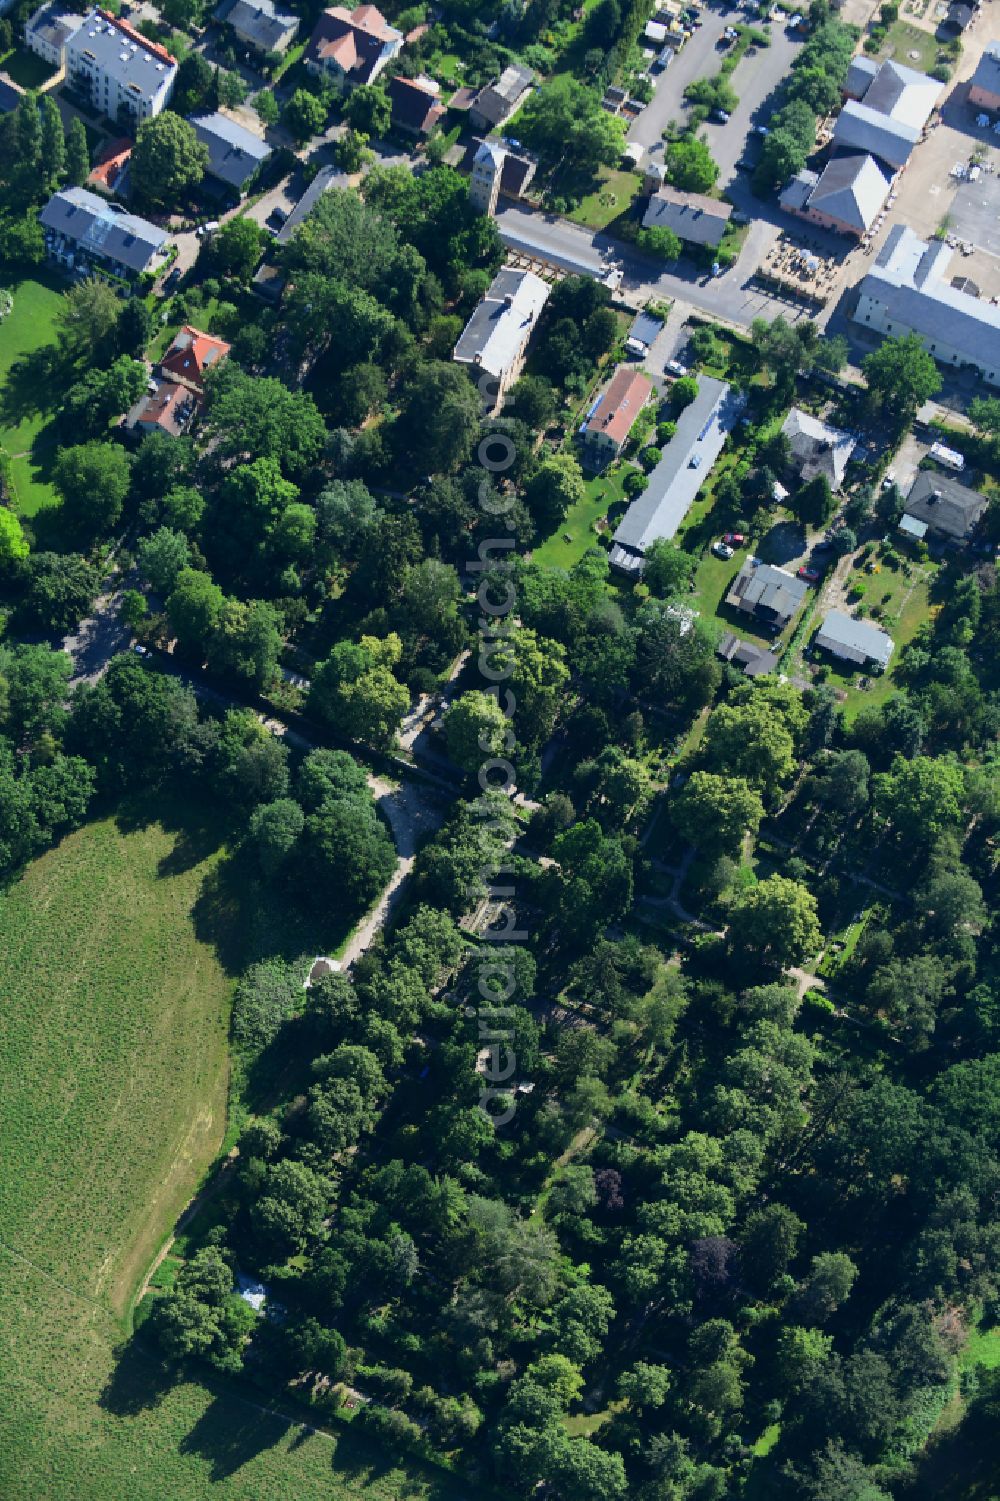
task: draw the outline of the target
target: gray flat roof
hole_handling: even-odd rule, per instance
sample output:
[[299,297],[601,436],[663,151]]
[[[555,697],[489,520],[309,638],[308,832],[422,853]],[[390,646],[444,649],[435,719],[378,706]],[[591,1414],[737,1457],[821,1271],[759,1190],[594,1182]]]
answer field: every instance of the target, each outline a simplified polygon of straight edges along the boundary
[[[697,397],[678,417],[676,433],[667,445],[658,464],[649,475],[647,489],[633,501],[614,534],[611,561],[627,571],[638,571],[645,551],[653,541],[673,538],[715,461],[744,404],[743,397],[723,381],[701,375]],[[693,468],[691,462],[695,457],[700,461]]]
[[117,262],[136,272],[144,271],[154,255],[169,239],[168,233],[142,218],[124,211],[100,197],[80,187],[69,187],[53,195],[38,216],[42,226],[84,246],[91,254]]
[[103,72],[117,81],[121,87],[137,89],[145,97],[152,97],[166,80],[176,75],[177,62],[162,48],[146,39],[125,23],[109,20],[95,9],[90,12],[68,42],[68,47],[73,53],[88,54]]
[[869,622],[856,619],[838,610],[831,610],[827,614],[816,636],[816,644],[837,654],[838,648],[845,648],[850,652],[863,654],[864,658],[880,663],[884,668],[888,663],[894,648],[893,640],[886,632]]

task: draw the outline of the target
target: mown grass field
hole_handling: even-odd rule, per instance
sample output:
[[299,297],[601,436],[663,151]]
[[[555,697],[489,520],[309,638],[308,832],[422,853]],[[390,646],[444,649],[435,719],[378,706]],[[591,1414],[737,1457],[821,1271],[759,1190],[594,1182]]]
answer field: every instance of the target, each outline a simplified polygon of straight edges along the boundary
[[55,343],[54,315],[61,296],[54,283],[29,278],[12,284],[0,281],[13,295],[13,310],[0,324],[0,443],[10,454],[19,510],[28,517],[58,500],[55,490],[48,481],[49,466],[56,450],[47,429],[57,407],[57,392],[35,371],[29,381],[13,382],[8,377],[13,363]]
[[167,827],[136,804],[122,820],[96,820],[36,861],[0,901],[0,1138],[5,1148],[0,1180],[0,1432],[0,1495],[7,1501],[197,1501],[207,1497],[294,1501],[362,1495],[384,1501],[447,1495],[442,1483],[380,1461],[359,1439],[332,1440],[259,1408],[252,1387],[167,1384],[141,1335],[124,1347],[129,1311],[150,1262],[217,1151],[225,1128],[228,1009],[234,969],[262,943],[253,911],[227,911],[224,850],[211,826],[193,826],[187,809],[161,808]]

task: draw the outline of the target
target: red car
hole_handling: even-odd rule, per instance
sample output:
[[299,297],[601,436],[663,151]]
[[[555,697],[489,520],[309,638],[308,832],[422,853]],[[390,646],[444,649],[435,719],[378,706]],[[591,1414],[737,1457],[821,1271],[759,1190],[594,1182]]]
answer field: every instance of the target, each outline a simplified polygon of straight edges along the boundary
[[736,532],[727,532],[723,538],[726,543],[732,545],[741,545],[745,543],[746,539],[744,534]]
[[813,568],[802,566],[796,571],[799,577],[811,583],[815,583],[819,581],[821,577],[821,572]]

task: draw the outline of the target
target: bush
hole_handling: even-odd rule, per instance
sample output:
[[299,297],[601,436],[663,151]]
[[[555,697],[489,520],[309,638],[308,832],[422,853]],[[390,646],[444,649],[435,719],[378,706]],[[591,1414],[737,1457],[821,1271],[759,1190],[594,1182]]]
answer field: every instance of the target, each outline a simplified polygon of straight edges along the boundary
[[647,488],[648,482],[646,475],[633,469],[626,475],[623,485],[624,493],[631,498],[635,498]]
[[655,446],[651,445],[644,448],[639,455],[639,461],[646,473],[651,472],[661,460],[662,456],[661,450]]

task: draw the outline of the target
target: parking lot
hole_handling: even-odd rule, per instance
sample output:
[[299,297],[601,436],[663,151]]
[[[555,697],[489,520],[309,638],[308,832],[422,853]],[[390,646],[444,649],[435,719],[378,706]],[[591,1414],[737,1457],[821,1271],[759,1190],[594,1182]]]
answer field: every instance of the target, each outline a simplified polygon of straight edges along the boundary
[[[802,42],[779,20],[770,26],[771,45],[744,55],[730,79],[740,102],[725,125],[707,121],[703,128],[713,154],[720,167],[719,187],[724,187],[733,177],[753,123],[765,123],[770,98],[788,73],[793,58]],[[683,98],[685,90],[694,80],[716,76],[726,53],[718,45],[725,27],[759,22],[733,6],[717,4],[700,10],[701,23],[668,68],[658,75],[653,100],[632,125],[627,138],[651,151],[657,149],[664,129],[670,120],[685,121],[688,111]]]
[[976,182],[962,182],[955,195],[950,212],[950,230],[958,239],[967,241],[993,256],[1000,256],[1000,182],[995,173],[983,173]]

